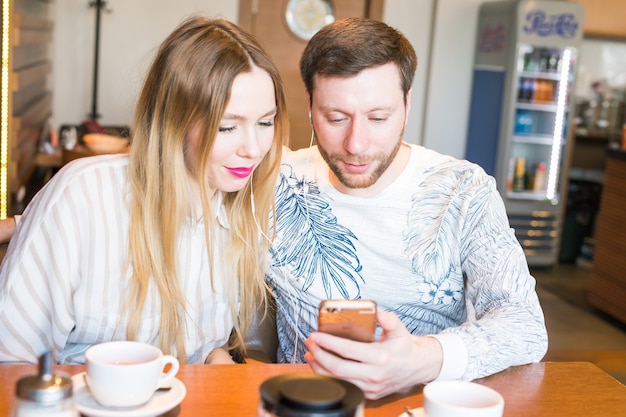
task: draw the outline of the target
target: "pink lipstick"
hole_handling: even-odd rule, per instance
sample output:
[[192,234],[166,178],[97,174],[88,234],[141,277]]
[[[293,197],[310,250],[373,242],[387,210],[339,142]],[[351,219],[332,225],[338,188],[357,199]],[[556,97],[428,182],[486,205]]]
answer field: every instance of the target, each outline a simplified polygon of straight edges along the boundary
[[250,166],[252,167],[231,167],[233,168],[228,167],[226,168],[231,174],[232,175],[238,178],[245,178],[249,176],[252,172],[254,168],[254,166]]

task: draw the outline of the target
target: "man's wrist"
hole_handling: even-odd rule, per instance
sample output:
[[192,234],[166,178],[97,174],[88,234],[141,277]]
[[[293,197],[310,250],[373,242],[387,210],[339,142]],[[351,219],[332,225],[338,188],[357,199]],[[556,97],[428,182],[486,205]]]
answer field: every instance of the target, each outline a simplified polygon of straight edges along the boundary
[[442,350],[442,357],[441,368],[438,375],[434,380],[456,380],[461,379],[466,370],[468,361],[468,355],[466,346],[462,339],[457,335],[452,333],[445,333],[441,334],[433,335],[430,336],[438,341]]

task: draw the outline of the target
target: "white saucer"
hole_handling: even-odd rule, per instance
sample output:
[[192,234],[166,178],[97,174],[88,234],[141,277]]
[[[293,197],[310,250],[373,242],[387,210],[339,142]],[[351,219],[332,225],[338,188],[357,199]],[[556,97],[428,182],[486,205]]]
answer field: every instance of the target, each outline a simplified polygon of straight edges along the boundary
[[77,409],[81,414],[91,417],[153,417],[164,413],[174,408],[183,400],[186,395],[186,386],[179,380],[175,377],[171,383],[171,389],[168,391],[157,391],[147,403],[137,407],[116,409],[100,405],[92,396],[85,383],[84,373],[80,373],[72,376],[74,402]]
[[[410,410],[413,416],[414,417],[423,417],[425,416],[423,408],[415,408]],[[399,416],[397,417],[408,417],[406,411]]]

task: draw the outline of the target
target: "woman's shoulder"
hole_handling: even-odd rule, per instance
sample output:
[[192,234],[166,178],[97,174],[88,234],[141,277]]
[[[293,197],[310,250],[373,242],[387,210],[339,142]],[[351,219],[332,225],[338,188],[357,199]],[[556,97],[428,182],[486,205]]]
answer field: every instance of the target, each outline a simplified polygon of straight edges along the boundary
[[79,180],[83,181],[91,179],[95,180],[99,175],[109,175],[113,173],[116,175],[126,175],[128,164],[128,155],[120,154],[108,154],[106,155],[101,155],[81,158],[73,160],[62,167],[52,178],[50,182],[57,184],[69,184]]
[[60,199],[64,199],[70,195],[83,195],[87,193],[106,198],[103,194],[111,194],[114,189],[121,189],[119,185],[126,182],[127,176],[128,157],[124,155],[103,155],[77,159],[70,162],[63,167],[42,187],[33,200],[43,202],[52,205]]
[[127,167],[128,163],[128,154],[104,154],[106,155],[101,155],[79,158],[71,161],[62,167],[59,173],[63,173],[68,171],[74,173],[78,173],[86,171],[90,171],[120,167]]

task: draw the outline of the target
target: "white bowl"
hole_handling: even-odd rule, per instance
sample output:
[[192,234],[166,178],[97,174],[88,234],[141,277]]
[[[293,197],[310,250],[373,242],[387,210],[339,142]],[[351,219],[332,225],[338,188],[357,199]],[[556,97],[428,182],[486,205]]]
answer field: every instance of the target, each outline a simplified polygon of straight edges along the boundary
[[128,139],[116,136],[98,133],[88,133],[83,136],[83,141],[88,149],[92,152],[97,153],[120,153],[126,151],[129,143]]

